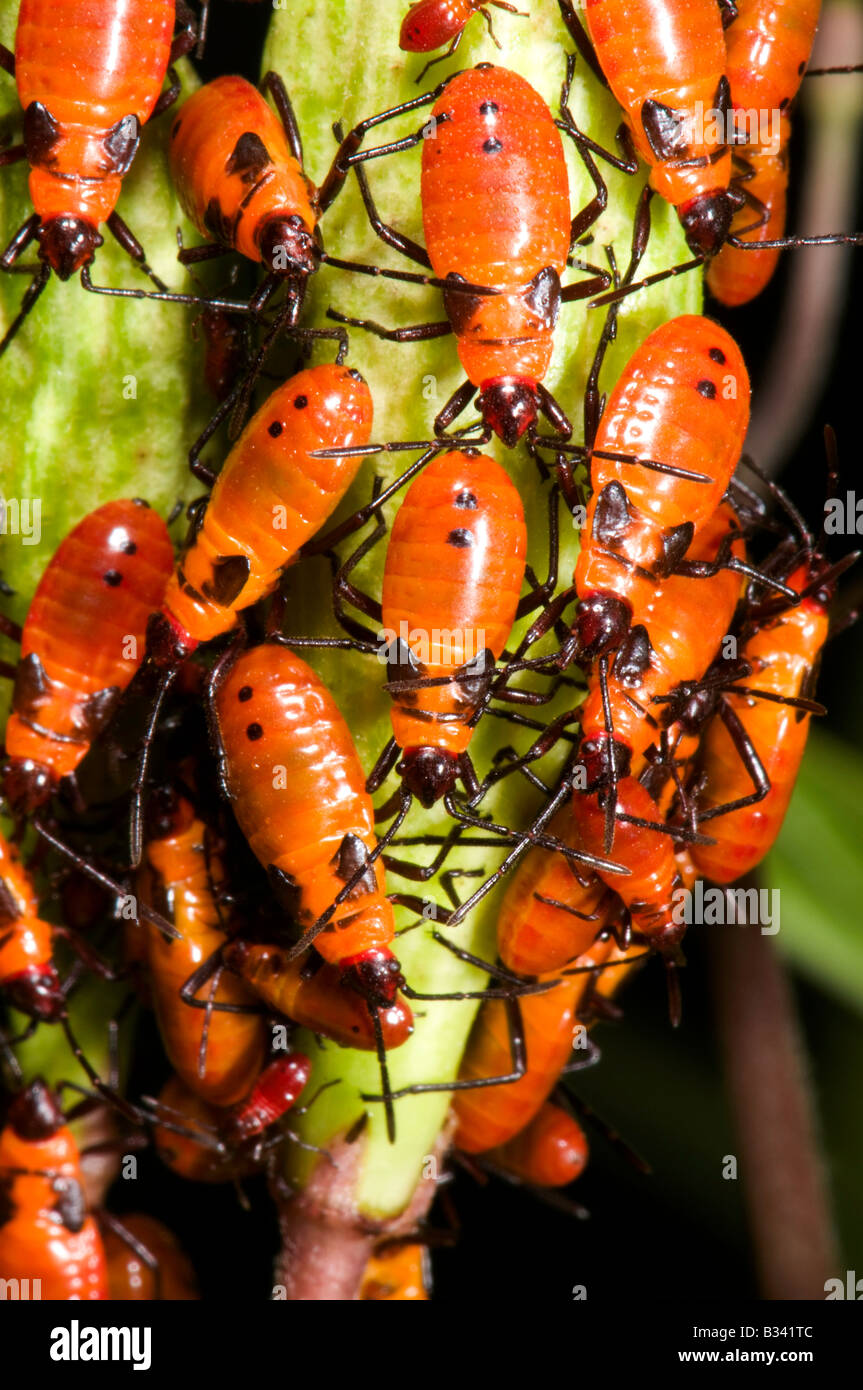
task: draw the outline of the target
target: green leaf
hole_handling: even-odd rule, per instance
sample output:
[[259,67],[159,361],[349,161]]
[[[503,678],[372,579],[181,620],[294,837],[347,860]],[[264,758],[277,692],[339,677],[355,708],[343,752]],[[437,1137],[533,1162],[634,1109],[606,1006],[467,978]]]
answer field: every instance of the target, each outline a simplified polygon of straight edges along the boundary
[[781,949],[799,970],[857,1009],[863,1011],[863,923],[860,906],[863,901],[863,867],[860,856],[860,808],[863,803],[863,758],[855,749],[818,730],[813,730],[787,816],[774,851],[765,862],[761,876],[764,883],[780,891],[781,926],[777,941]]

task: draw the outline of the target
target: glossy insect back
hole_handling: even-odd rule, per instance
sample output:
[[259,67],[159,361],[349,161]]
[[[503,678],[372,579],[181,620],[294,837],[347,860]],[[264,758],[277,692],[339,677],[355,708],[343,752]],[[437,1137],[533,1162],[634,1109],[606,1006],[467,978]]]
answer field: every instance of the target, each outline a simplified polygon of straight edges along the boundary
[[173,550],[164,520],[139,499],[109,503],[86,516],[62,543],[42,576],[25,620],[11,713],[5,735],[4,792],[14,809],[29,812],[47,800],[65,775],[73,773],[142,661],[148,614],[159,607],[173,566]]
[[[409,488],[394,520],[384,567],[381,626],[389,641],[387,652],[394,738],[405,754],[400,769],[405,784],[427,808],[453,787],[473,732],[471,720],[488,688],[514,622],[524,573],[527,539],[521,498],[498,462],[473,452],[450,452],[429,463]],[[448,684],[428,685],[423,682],[448,679]]]
[[170,665],[202,643],[233,629],[239,612],[272,592],[285,566],[294,559],[299,548],[326,521],[349,487],[362,460],[358,457],[317,459],[311,456],[315,449],[366,444],[371,435],[372,403],[367,385],[355,369],[327,364],[302,371],[278,388],[249,422],[227,459],[215,483],[207,508],[166,589],[162,620],[151,633],[151,648],[156,659]]
[[0,1279],[25,1282],[28,1289],[34,1280],[40,1280],[42,1300],[100,1300],[108,1298],[107,1268],[103,1244],[95,1222],[86,1212],[78,1148],[56,1100],[42,1081],[35,1080],[11,1102],[0,1138],[0,1181],[4,1190],[3,1212],[0,1216]]
[[489,1158],[494,1164],[523,1182],[550,1187],[564,1187],[580,1176],[588,1161],[588,1143],[582,1127],[567,1111],[551,1102],[546,1102],[529,1125],[499,1149],[491,1151]]
[[254,262],[264,262],[267,268],[307,276],[315,269],[316,193],[290,148],[281,122],[253,84],[238,76],[222,76],[202,87],[186,101],[173,121],[170,151],[172,177],[185,211],[201,235],[236,250]]
[[21,0],[15,48],[17,89],[24,114],[24,140],[31,169],[30,192],[39,220],[39,255],[64,280],[90,261],[101,240],[96,229],[112,215],[124,177],[136,152],[141,130],[154,109],[169,63],[175,16],[174,0],[113,0],[95,7],[87,0],[72,0],[61,12],[47,0]]
[[[394,935],[393,912],[385,893],[384,869],[379,858],[361,874],[364,859],[376,848],[373,806],[365,788],[365,776],[347,726],[333,698],[309,666],[282,647],[261,646],[242,653],[219,688],[215,703],[221,747],[223,776],[238,821],[252,849],[287,901],[300,928],[305,932],[330,913],[325,925],[314,938],[317,951],[340,970],[376,1008],[392,1003],[402,978],[389,947]],[[359,873],[360,877],[337,907],[334,902]]]
[[473,298],[464,294],[445,294],[446,309],[457,338],[459,356],[470,381],[480,388],[479,406],[484,419],[510,447],[538,417],[536,386],[548,371],[561,299],[560,282],[570,247],[570,191],[561,137],[546,103],[523,77],[506,69],[483,65],[455,76],[433,107],[431,118],[435,134],[423,141],[421,195],[426,247],[437,277],[455,276],[500,290],[500,294]]
[[418,0],[409,9],[402,22],[399,43],[400,49],[410,52],[431,52],[458,37],[472,16],[480,7],[479,0]]
[[710,255],[718,249],[727,234],[732,210],[727,191],[731,175],[731,156],[724,131],[715,131],[726,119],[730,104],[724,35],[717,0],[661,0],[635,10],[623,0],[585,0],[584,16],[599,64],[614,94],[622,106],[638,152],[651,169],[651,185],[676,208],[689,243],[695,251]]
[[109,1298],[115,1301],[190,1301],[199,1299],[197,1284],[191,1263],[171,1231],[161,1222],[143,1212],[122,1216],[121,1231],[108,1226],[102,1235],[108,1264]]
[[[778,148],[754,146],[735,155],[732,185],[739,188],[747,199],[732,219],[731,234],[749,243],[782,239],[785,230],[788,172],[788,144],[790,137],[790,121],[782,117]],[[706,282],[713,297],[728,307],[737,307],[751,301],[764,289],[774,273],[781,253],[779,248],[770,248],[759,251],[745,251],[727,244],[707,265]]]
[[[692,859],[699,872],[719,883],[731,882],[756,867],[771,848],[779,832],[792,795],[808,735],[810,715],[803,709],[729,691],[722,698],[757,754],[770,786],[760,797],[746,768],[743,751],[719,713],[713,717],[702,744],[701,761],[707,784],[700,806],[701,814],[745,799],[751,803],[704,820],[704,830],[716,844],[692,846]],[[814,584],[813,591],[798,604],[757,629],[742,646],[740,655],[753,669],[747,684],[783,699],[811,698],[819,657],[828,633],[831,587],[817,588],[817,562],[807,561],[792,574],[788,583],[800,594]]]
[[[687,314],[661,325],[636,349],[610,395],[595,437],[591,467],[592,495],[575,576],[578,595],[577,626],[582,656],[589,661],[618,646],[628,627],[631,614],[652,582],[648,574],[668,575],[685,556],[693,538],[715,512],[739,461],[749,421],[750,384],[741,352],[726,330],[705,317]],[[691,479],[638,464],[639,458],[697,475]],[[620,454],[632,462],[615,461]]]
[[821,9],[821,0],[736,0],[737,17],[726,33],[727,51],[727,71],[737,130],[750,146],[764,141],[753,138],[752,122],[762,113],[775,121],[778,114],[787,112],[796,96],[810,58]]
[[[265,1059],[266,1036],[263,1018],[252,1013],[227,1012],[218,1007],[210,1012],[192,1006],[180,995],[183,986],[205,963],[216,955],[226,940],[225,924],[221,920],[217,894],[224,889],[224,869],[218,856],[208,845],[208,831],[185,798],[157,795],[151,804],[151,817],[158,822],[158,833],[148,840],[141,885],[143,900],[167,914],[180,934],[180,939],[166,939],[155,925],[139,928],[147,933],[147,965],[159,1027],[168,1058],[184,1083],[213,1105],[230,1106],[246,1096]],[[223,972],[214,990],[211,982],[201,996],[216,1005],[253,1007],[254,995],[235,978]]]

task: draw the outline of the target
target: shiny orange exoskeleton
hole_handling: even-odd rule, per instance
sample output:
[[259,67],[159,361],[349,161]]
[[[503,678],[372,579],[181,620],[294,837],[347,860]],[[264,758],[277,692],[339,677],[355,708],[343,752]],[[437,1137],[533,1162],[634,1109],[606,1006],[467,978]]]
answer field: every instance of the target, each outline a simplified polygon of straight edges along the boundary
[[[728,118],[730,97],[725,38],[717,0],[657,0],[636,10],[624,0],[585,0],[583,12],[594,55],[613,93],[622,107],[638,153],[650,168],[650,184],[675,207],[691,248],[707,256],[718,250],[728,231],[733,206],[728,194],[732,161],[725,131],[716,131]],[[561,11],[577,42],[583,38],[569,0],[561,0]]]
[[[147,843],[140,887],[143,899],[164,914],[180,933],[177,939],[166,938],[155,925],[141,926],[147,937],[147,970],[159,1028],[169,1060],[182,1081],[211,1105],[231,1106],[247,1095],[263,1064],[266,1050],[266,1031],[263,1018],[251,1012],[256,997],[236,978],[223,972],[214,989],[209,985],[200,995],[216,1007],[206,1011],[190,1005],[180,994],[184,985],[205,963],[217,955],[226,940],[226,926],[220,914],[218,893],[224,888],[225,875],[221,860],[211,846],[209,832],[187,800],[167,794],[157,812],[150,802],[157,830]],[[223,1011],[218,1005],[247,1006],[249,1013]]]
[[[508,886],[502,901],[497,922],[498,951],[504,965],[519,974],[530,975],[547,974],[561,968],[590,948],[605,925],[614,900],[602,880],[592,873],[579,868],[564,856],[542,848],[533,848],[522,859]],[[575,849],[570,815],[565,808],[551,822],[548,832]]]
[[563,1187],[579,1177],[587,1164],[589,1153],[587,1140],[581,1125],[562,1107],[551,1102],[546,1102],[531,1123],[500,1148],[490,1152],[488,1157],[495,1165],[523,1182],[549,1187]]
[[199,1298],[196,1278],[190,1261],[169,1229],[161,1222],[143,1212],[123,1216],[120,1231],[107,1225],[102,1233],[108,1265],[109,1299],[117,1301],[191,1301]]
[[[614,852],[616,861],[630,870],[628,875],[599,873],[629,909],[632,928],[658,950],[674,957],[685,929],[679,900],[674,895],[681,885],[672,837],[658,829],[633,824],[619,817],[634,817],[656,826],[659,810],[643,785],[632,777],[624,777],[616,785]],[[605,843],[606,815],[599,795],[575,791],[572,804],[574,817],[581,843],[588,852],[600,853]]]
[[63,778],[74,772],[141,663],[149,614],[160,605],[175,561],[166,523],[139,499],[110,502],[85,517],[62,542],[39,582],[25,621],[12,705],[5,736],[4,793],[15,811],[31,812],[49,799]]
[[427,1301],[430,1281],[428,1269],[428,1253],[426,1247],[420,1244],[406,1243],[386,1248],[370,1257],[363,1275],[359,1296],[361,1301]]
[[[748,244],[782,239],[785,228],[788,176],[788,144],[790,137],[790,122],[783,116],[778,147],[754,146],[735,154],[732,186],[740,190],[746,200],[732,220],[731,233]],[[713,297],[728,307],[736,307],[749,302],[761,293],[773,275],[781,252],[777,246],[749,252],[727,244],[707,265],[706,283]]]
[[246,1098],[227,1110],[210,1105],[175,1076],[168,1081],[160,1094],[155,1110],[157,1119],[154,1135],[155,1147],[163,1161],[177,1174],[195,1181],[221,1182],[245,1175],[257,1167],[267,1142],[261,1137],[292,1109],[307,1084],[312,1064],[304,1054],[295,1051],[272,1061],[259,1076]]
[[263,645],[240,654],[215,696],[223,781],[239,824],[255,854],[289,902],[301,930],[315,929],[315,947],[375,1008],[391,1005],[403,978],[390,948],[395,929],[392,906],[387,898],[382,860],[363,866],[376,845],[373,804],[365,788],[365,777],[349,729],[331,694],[308,665],[283,647]]
[[64,280],[88,266],[102,241],[98,228],[104,223],[135,260],[145,265],[143,252],[115,210],[123,180],[137,151],[142,128],[154,111],[177,96],[174,87],[159,97],[171,61],[192,46],[194,34],[187,28],[173,44],[176,0],[69,0],[60,8],[46,0],[21,0],[13,54],[2,48],[0,62],[15,77],[23,115],[23,144],[5,151],[2,164],[25,157],[30,165],[30,194],[35,211],[6,248],[0,266],[8,270],[35,237],[42,266],[29,293],[34,299],[52,270]]
[[[509,448],[545,414],[562,439],[570,436],[572,428],[558,403],[542,385],[551,361],[555,328],[562,303],[588,296],[606,285],[606,275],[561,287],[572,242],[591,225],[594,203],[571,219],[569,182],[560,131],[545,101],[519,73],[484,63],[448,79],[431,93],[360,124],[344,141],[336,162],[348,169],[376,156],[376,150],[358,150],[367,128],[432,100],[432,111],[422,136],[421,196],[425,249],[390,228],[383,239],[419,264],[431,268],[443,292],[448,322],[388,330],[368,321],[335,316],[398,341],[420,341],[452,331],[467,379],[436,416],[435,431],[442,434],[480,391],[477,401],[487,436],[495,432]],[[371,193],[364,187],[365,204],[371,213]]]
[[[170,148],[171,173],[182,207],[201,235],[262,265],[275,276],[293,282],[298,311],[306,282],[317,266],[322,251],[317,233],[318,218],[345,176],[332,180],[332,195],[325,188],[321,195],[304,173],[299,138],[286,93],[278,78],[270,73],[266,81],[282,105],[281,120],[254,86],[241,76],[220,76],[188,97],[173,122]],[[187,261],[201,258],[194,248],[180,256]]]
[[273,592],[285,567],[296,559],[300,546],[316,532],[343,498],[359,467],[360,457],[315,459],[315,449],[360,446],[370,439],[373,403],[366,383],[355,369],[327,364],[301,371],[274,391],[245,428],[217,477],[205,512],[168,583],[161,610],[148,635],[150,650],[159,665],[173,666],[202,643],[233,630],[239,612]]
[[[516,1080],[482,1088],[457,1090],[452,1101],[458,1124],[454,1141],[457,1147],[469,1153],[481,1153],[505,1144],[533,1120],[552,1090],[566,1062],[572,1058],[577,1006],[587,987],[588,973],[571,975],[543,994],[525,995],[520,1001],[526,1057],[525,1073]],[[485,1077],[505,1076],[511,1073],[510,1032],[505,1004],[499,999],[489,999],[481,1006],[459,1073],[459,1081],[475,1081]],[[579,967],[602,963],[610,948],[609,942],[599,942],[577,960]]]
[[[787,811],[807,741],[810,717],[806,710],[730,690],[720,697],[759,758],[767,784],[753,789],[753,780],[746,766],[744,751],[719,713],[715,714],[704,737],[700,761],[707,783],[698,809],[706,832],[716,844],[692,846],[692,860],[701,874],[719,883],[729,883],[753,869],[773,846]],[[810,698],[819,661],[828,632],[832,584],[818,585],[818,561],[809,559],[790,575],[789,585],[806,598],[759,626],[742,645],[740,655],[753,672],[746,684],[784,699]],[[705,818],[704,813],[735,804],[737,808]]]
[[[241,977],[272,1010],[289,1018],[295,1023],[342,1045],[361,1050],[374,1050],[377,1044],[373,1021],[362,997],[343,982],[337,966],[327,964],[313,951],[311,959],[300,957],[289,961],[286,952],[275,946],[234,941],[224,952],[225,963]],[[404,1000],[398,997],[377,1012],[383,1046],[387,1049],[401,1045],[412,1033],[412,1015]]]
[[20,862],[16,849],[0,833],[0,990],[9,1004],[30,1016],[48,1021],[60,1018],[65,1008],[65,998],[53,960],[54,927],[39,916],[39,905],[28,874]]
[[[698,682],[717,655],[722,638],[729,632],[742,588],[741,575],[725,566],[705,578],[673,573],[652,586],[639,584],[627,633],[603,682],[593,674],[589,680],[587,699],[580,709],[582,733],[581,759],[587,771],[588,786],[593,787],[614,759],[617,767],[626,773],[657,737],[662,711],[655,703],[657,696],[666,696],[683,682]],[[686,555],[694,562],[716,563],[724,544],[730,554],[745,559],[745,548],[734,511],[724,503],[699,531]],[[612,733],[606,727],[606,701],[611,713]]]
[[[695,535],[715,513],[740,457],[749,421],[750,381],[738,346],[723,328],[703,316],[685,315],[666,322],[649,335],[631,357],[609,397],[592,446],[591,481],[593,490],[574,578],[579,601],[576,616],[580,655],[589,662],[618,648],[629,629],[632,611],[645,605],[655,580],[671,574],[687,553]],[[639,464],[639,458],[700,475],[700,481]]]
[[410,486],[394,520],[385,561],[382,594],[382,627],[386,640],[394,742],[405,753],[399,768],[406,786],[427,808],[453,787],[473,733],[473,721],[487,692],[516,615],[525,566],[527,537],[521,496],[497,461],[473,452],[451,452],[430,462]]
[[[103,1241],[94,1220],[87,1214],[78,1147],[54,1096],[41,1080],[35,1080],[11,1102],[0,1138],[0,1279],[19,1282],[19,1296],[49,1300],[102,1300],[108,1298],[108,1275]],[[23,1285],[30,1293],[20,1292]]]
[[737,131],[745,137],[748,145],[754,145],[752,123],[754,113],[786,113],[797,93],[811,55],[821,8],[821,0],[735,0],[737,16],[726,32],[728,78]]

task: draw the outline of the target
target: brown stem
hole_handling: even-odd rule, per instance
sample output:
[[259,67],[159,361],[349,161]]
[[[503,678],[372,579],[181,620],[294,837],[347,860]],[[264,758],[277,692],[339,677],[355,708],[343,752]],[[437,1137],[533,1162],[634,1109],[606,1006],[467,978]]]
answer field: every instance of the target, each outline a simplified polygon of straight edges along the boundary
[[724,1059],[726,1086],[737,1130],[741,1174],[762,1295],[766,1300],[823,1300],[825,1280],[837,1272],[839,1265],[803,1045],[788,978],[772,941],[757,928],[731,925],[710,933],[718,1027]]
[[[375,1243],[386,1235],[400,1235],[413,1231],[425,1217],[436,1193],[436,1180],[432,1177],[422,1177],[406,1210],[389,1222],[375,1222],[357,1213],[354,1196],[363,1150],[362,1139],[350,1144],[341,1141],[329,1147],[334,1163],[321,1159],[305,1189],[285,1201],[274,1191],[279,1213],[282,1247],[275,1263],[274,1279],[288,1301],[353,1301],[358,1298],[361,1279]],[[449,1142],[449,1125],[440,1136],[430,1170],[440,1170]]]

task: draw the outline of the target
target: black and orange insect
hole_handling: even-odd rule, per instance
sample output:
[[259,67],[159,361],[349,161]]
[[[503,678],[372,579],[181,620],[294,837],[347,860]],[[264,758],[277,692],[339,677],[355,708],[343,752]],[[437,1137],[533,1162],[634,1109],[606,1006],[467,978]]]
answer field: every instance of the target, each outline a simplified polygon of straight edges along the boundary
[[294,1106],[307,1085],[312,1065],[304,1053],[292,1052],[273,1060],[261,1073],[246,1098],[228,1109],[215,1107],[205,1101],[175,1076],[168,1081],[151,1109],[154,1122],[154,1144],[162,1160],[177,1174],[195,1181],[222,1182],[241,1177],[255,1170],[271,1147],[278,1145],[291,1131],[275,1127]]
[[153,832],[147,842],[140,880],[141,898],[166,915],[180,935],[167,939],[155,925],[144,926],[147,937],[146,958],[149,985],[162,1039],[170,1062],[183,1082],[210,1104],[225,1107],[235,1104],[247,1095],[263,1065],[266,1049],[266,1032],[263,1019],[254,1009],[255,997],[237,978],[220,970],[207,994],[208,1009],[203,1013],[187,1004],[185,987],[219,955],[227,937],[220,907],[220,893],[224,892],[225,870],[206,826],[185,798],[164,788],[151,798],[150,815]]
[[[0,269],[10,271],[33,240],[37,241],[40,264],[22,301],[21,309],[0,343],[3,352],[43,290],[52,271],[65,281],[80,270],[83,287],[101,292],[189,301],[187,296],[174,296],[148,266],[143,248],[115,209],[124,179],[137,151],[144,123],[170,105],[179,94],[179,82],[169,65],[194,45],[195,33],[187,6],[174,0],[106,0],[96,7],[85,0],[70,0],[60,11],[47,0],[21,0],[14,53],[0,45],[0,66],[16,80],[23,116],[23,143],[0,152],[0,166],[26,159],[30,166],[30,194],[35,210],[12,239],[0,259]],[[99,228],[103,223],[133,260],[156,284],[156,292],[109,290],[91,284],[89,267],[102,240]],[[174,40],[175,15],[179,14],[183,28]],[[171,85],[162,93],[165,74],[170,73]]]
[[727,121],[731,103],[725,39],[717,0],[658,0],[636,13],[622,0],[585,0],[584,13],[590,44],[569,0],[559,0],[562,17],[578,47],[610,88],[623,109],[636,151],[650,168],[650,185],[675,207],[690,247],[704,257],[714,254],[726,238],[734,206],[728,192],[731,175],[731,155],[728,139],[711,139],[705,113],[714,113],[718,123]]
[[526,559],[527,537],[521,498],[500,464],[474,451],[448,452],[428,464],[410,486],[394,520],[385,559],[380,615],[386,646],[388,691],[392,699],[392,737],[368,780],[369,791],[378,788],[402,752],[399,768],[404,786],[427,808],[452,789],[459,774],[473,791],[478,783],[467,753],[475,722],[517,615]]
[[589,1154],[588,1142],[581,1125],[567,1110],[551,1101],[546,1101],[530,1123],[500,1148],[491,1150],[487,1157],[493,1165],[523,1182],[544,1187],[563,1187],[577,1179],[585,1169]]
[[[782,117],[778,145],[748,147],[734,153],[732,186],[744,195],[744,204],[734,215],[731,226],[731,236],[755,248],[759,242],[781,242],[785,227],[788,175],[788,148],[790,137],[790,121]],[[780,247],[774,244],[754,253],[731,243],[725,245],[707,265],[706,283],[714,299],[728,307],[738,307],[751,301],[764,289],[775,271],[780,255]]]
[[499,49],[500,45],[494,33],[490,8],[494,7],[515,14],[524,14],[506,0],[471,0],[416,0],[405,15],[400,29],[399,46],[404,51],[418,53],[431,52],[448,44],[446,52],[426,63],[415,81],[420,81],[431,66],[452,56],[460,44],[465,28],[475,13],[483,15],[490,36]]
[[[193,531],[147,629],[148,670],[155,666],[160,678],[133,796],[131,841],[133,866],[141,862],[142,796],[150,741],[162,701],[185,658],[201,644],[235,629],[239,613],[274,591],[285,568],[296,559],[301,545],[316,532],[342,499],[358,469],[361,455],[321,460],[313,452],[324,445],[348,449],[369,440],[373,403],[366,383],[355,369],[326,363],[300,372],[276,389],[249,422],[221,469],[204,512],[198,515]],[[200,475],[214,481],[206,469]]]
[[64,780],[72,776],[142,662],[148,615],[160,605],[175,561],[166,523],[140,499],[109,502],[86,516],[62,542],[39,582],[20,635],[21,657],[15,672],[12,709],[6,729],[3,792],[14,813],[32,813],[49,800]]
[[[575,126],[567,119],[560,124],[573,137],[598,190],[594,199],[572,219],[568,176],[560,132],[548,106],[524,78],[506,69],[484,64],[451,77],[431,92],[360,123],[344,141],[336,163],[356,169],[371,226],[383,241],[435,274],[425,282],[443,285],[447,320],[392,330],[330,311],[338,321],[364,327],[393,342],[424,341],[454,332],[461,362],[468,378],[435,417],[435,434],[442,435],[478,394],[485,441],[495,433],[510,447],[544,415],[563,439],[572,431],[563,410],[542,384],[551,360],[554,331],[562,304],[588,296],[609,283],[607,272],[562,288],[561,277],[574,244],[594,222],[604,206],[605,188]],[[365,161],[422,143],[421,199],[426,247],[421,246],[380,220],[361,166]],[[369,150],[358,148],[367,131],[391,118],[432,103],[429,122],[418,134]],[[562,108],[565,112],[571,65],[564,86]]]
[[40,1080],[34,1080],[11,1101],[0,1137],[0,1186],[4,1195],[0,1217],[0,1277],[31,1289],[30,1296],[47,1300],[99,1300],[108,1298],[108,1275],[104,1245],[95,1220],[87,1212],[78,1147],[54,1093]]

